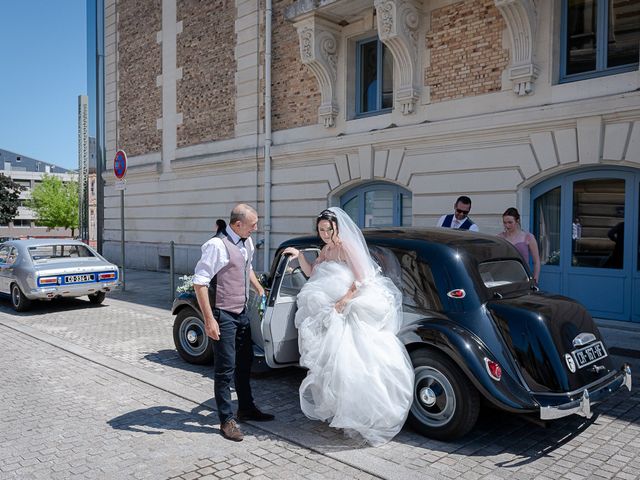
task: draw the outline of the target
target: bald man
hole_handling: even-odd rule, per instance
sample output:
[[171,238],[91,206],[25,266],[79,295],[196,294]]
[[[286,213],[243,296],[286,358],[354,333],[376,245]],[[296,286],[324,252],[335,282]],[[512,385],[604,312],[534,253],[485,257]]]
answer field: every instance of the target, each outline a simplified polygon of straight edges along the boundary
[[[201,246],[202,255],[196,266],[193,282],[199,306],[204,318],[206,334],[214,341],[214,389],[220,424],[220,430],[223,437],[233,441],[243,441],[243,435],[236,421],[271,421],[275,416],[259,410],[254,404],[250,383],[250,375],[253,353],[249,318],[246,309],[249,292],[249,284],[253,283],[260,295],[264,292],[253,272],[251,263],[255,247],[250,236],[257,229],[258,215],[250,205],[238,204],[232,209],[228,227]],[[238,410],[235,418],[232,410],[230,385],[233,378],[238,399]]]

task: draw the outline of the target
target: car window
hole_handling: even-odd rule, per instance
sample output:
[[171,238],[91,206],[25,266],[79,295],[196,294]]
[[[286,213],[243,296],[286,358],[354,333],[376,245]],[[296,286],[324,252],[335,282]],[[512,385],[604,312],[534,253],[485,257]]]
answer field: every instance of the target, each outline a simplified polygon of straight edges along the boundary
[[369,248],[373,259],[381,268],[383,274],[392,280],[402,293],[404,306],[436,311],[442,310],[442,306],[438,297],[434,279],[430,266],[426,263],[417,259],[417,252],[402,250],[393,250],[385,247],[373,246]]
[[[298,259],[293,259],[289,258],[281,284],[279,293],[280,297],[295,297],[299,292],[306,282],[307,278],[304,274],[300,266]],[[312,265],[314,264],[319,252],[318,250],[314,249],[312,250],[305,250],[301,252],[305,257],[306,260]]]
[[488,288],[493,288],[512,284],[516,283],[529,282],[529,277],[522,263],[516,260],[498,260],[496,261],[488,261],[480,263],[478,268],[484,285]]
[[17,249],[14,247],[9,250],[9,252],[7,256],[6,263],[10,265],[14,263],[15,263],[18,254]]
[[83,245],[68,244],[64,245],[41,245],[29,247],[29,254],[34,261],[41,261],[55,259],[86,258],[93,258],[96,256],[87,247]]
[[8,246],[3,246],[1,247],[0,248],[0,264],[6,264],[9,253],[10,247]]

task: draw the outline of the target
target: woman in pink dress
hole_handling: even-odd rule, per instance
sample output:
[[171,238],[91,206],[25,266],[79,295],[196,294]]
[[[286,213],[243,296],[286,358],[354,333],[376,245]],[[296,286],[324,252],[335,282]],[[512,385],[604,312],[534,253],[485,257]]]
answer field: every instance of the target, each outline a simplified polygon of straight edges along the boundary
[[537,285],[540,272],[540,259],[538,246],[535,237],[530,233],[522,230],[520,220],[520,214],[516,208],[510,206],[503,214],[503,221],[504,231],[497,235],[512,243],[520,253],[525,262],[529,265],[530,259],[533,264],[533,278]]

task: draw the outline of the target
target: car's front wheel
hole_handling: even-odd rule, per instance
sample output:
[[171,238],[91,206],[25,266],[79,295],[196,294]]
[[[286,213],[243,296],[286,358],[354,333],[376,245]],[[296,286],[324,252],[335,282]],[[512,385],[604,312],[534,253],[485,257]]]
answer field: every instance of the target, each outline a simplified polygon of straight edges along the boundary
[[106,295],[106,293],[102,291],[100,291],[93,294],[88,295],[89,301],[93,304],[102,304],[105,299]]
[[175,318],[173,330],[174,343],[179,354],[183,359],[189,363],[196,364],[210,364],[213,360],[213,343],[206,334],[205,329],[204,322],[198,313],[191,308],[187,307],[179,311]]
[[413,404],[409,413],[408,422],[416,430],[426,436],[443,440],[449,440],[461,437],[470,431],[474,426],[479,415],[480,403],[479,393],[464,374],[454,363],[451,359],[444,355],[434,351],[421,349],[411,352],[411,359],[413,364],[415,377]]
[[19,312],[25,311],[29,309],[31,305],[31,301],[26,297],[20,288],[17,283],[13,283],[11,287],[11,299],[12,305],[15,310]]

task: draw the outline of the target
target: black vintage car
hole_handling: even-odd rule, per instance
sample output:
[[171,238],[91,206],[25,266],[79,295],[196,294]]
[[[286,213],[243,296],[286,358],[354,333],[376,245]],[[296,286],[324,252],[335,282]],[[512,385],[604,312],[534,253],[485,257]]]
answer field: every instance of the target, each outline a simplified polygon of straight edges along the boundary
[[[472,429],[478,417],[482,398],[501,410],[535,416],[540,420],[550,420],[574,414],[591,417],[591,407],[624,386],[631,390],[631,372],[628,365],[614,366],[598,329],[588,312],[577,302],[566,297],[540,292],[533,283],[529,269],[513,246],[498,237],[448,229],[395,228],[364,231],[373,258],[403,292],[403,325],[398,334],[410,355],[415,371],[415,394],[408,421],[414,429],[430,437],[448,439],[460,437]],[[250,302],[253,338],[256,352],[273,368],[296,365],[299,359],[297,332],[294,323],[297,294],[306,281],[297,260],[281,254],[285,247],[293,246],[303,251],[308,260],[313,261],[322,246],[316,236],[291,239],[280,246],[265,282],[268,292],[267,306],[262,319],[258,312],[259,299],[253,293]],[[181,356],[191,363],[211,362],[211,343],[206,336],[194,295],[184,294],[174,301],[174,341]]]

